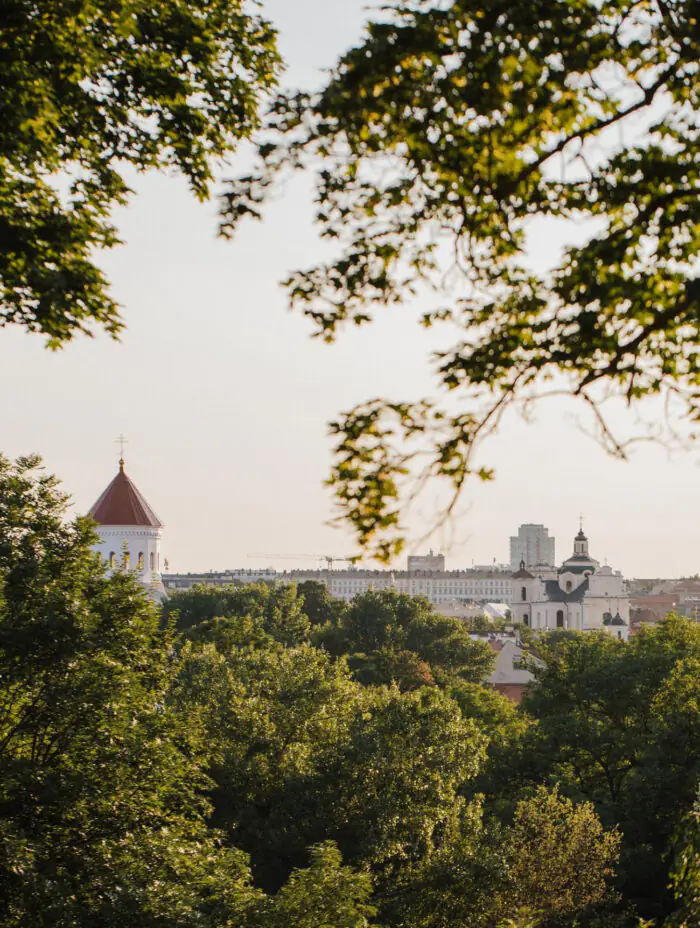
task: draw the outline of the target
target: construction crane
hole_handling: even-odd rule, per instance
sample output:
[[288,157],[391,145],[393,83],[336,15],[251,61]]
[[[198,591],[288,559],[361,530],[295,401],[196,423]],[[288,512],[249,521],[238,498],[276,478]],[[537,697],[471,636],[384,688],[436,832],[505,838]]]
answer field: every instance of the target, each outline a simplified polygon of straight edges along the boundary
[[297,555],[281,554],[268,554],[264,555],[254,554],[248,554],[247,557],[253,559],[275,560],[280,559],[325,561],[327,570],[332,571],[334,563],[348,563],[352,564],[357,563],[360,559],[360,555],[342,556],[337,556],[302,554]]

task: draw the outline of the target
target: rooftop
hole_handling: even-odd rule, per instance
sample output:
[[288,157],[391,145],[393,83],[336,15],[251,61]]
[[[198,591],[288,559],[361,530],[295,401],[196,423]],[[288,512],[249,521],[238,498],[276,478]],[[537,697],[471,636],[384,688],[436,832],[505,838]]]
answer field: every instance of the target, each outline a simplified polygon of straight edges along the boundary
[[100,525],[139,526],[162,527],[163,524],[125,472],[123,458],[120,462],[119,472],[89,511],[88,516]]

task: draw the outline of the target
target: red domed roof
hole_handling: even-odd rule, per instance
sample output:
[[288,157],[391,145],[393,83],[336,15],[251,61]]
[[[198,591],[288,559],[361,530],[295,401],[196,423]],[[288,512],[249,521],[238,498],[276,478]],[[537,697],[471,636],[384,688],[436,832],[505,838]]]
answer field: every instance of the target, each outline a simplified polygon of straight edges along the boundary
[[163,524],[124,471],[124,461],[120,460],[120,471],[89,511],[88,516],[101,525],[138,526],[163,527]]

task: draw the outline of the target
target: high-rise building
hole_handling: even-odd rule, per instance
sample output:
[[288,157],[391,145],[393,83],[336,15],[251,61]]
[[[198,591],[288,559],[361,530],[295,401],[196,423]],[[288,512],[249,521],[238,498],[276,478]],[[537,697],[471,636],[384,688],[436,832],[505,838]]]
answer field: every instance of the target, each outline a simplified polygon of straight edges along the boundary
[[432,548],[428,555],[418,555],[408,556],[407,561],[407,568],[409,573],[420,571],[445,571],[445,556],[439,553],[435,555]]
[[574,539],[573,553],[555,572],[550,568],[520,568],[512,577],[511,615],[514,623],[521,623],[534,629],[565,629],[581,631],[606,631],[618,639],[627,640],[629,632],[630,600],[621,572],[614,572],[607,564],[603,566],[589,554],[588,541],[582,526]]
[[511,568],[514,572],[518,570],[523,562],[527,568],[546,565],[555,566],[555,539],[549,536],[548,530],[544,525],[527,523],[520,526],[517,535],[510,538],[510,558]]

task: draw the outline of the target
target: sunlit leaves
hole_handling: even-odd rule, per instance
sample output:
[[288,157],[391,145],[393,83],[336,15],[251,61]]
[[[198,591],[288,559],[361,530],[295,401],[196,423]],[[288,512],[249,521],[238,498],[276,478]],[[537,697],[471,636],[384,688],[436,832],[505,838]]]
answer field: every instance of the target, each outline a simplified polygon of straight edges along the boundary
[[[592,2],[483,3],[478,0],[394,3],[368,29],[363,42],[345,54],[319,94],[278,96],[267,118],[259,171],[234,181],[222,204],[223,230],[229,235],[244,215],[259,216],[261,203],[278,176],[303,167],[317,167],[317,218],[322,235],[338,245],[335,259],[292,273],[287,281],[291,304],[313,319],[322,338],[333,339],[345,323],[367,323],[378,304],[399,304],[421,289],[440,288],[447,269],[461,274],[462,294],[422,317],[433,324],[444,318],[462,325],[463,337],[437,359],[438,386],[463,394],[464,415],[437,415],[438,407],[376,400],[356,407],[331,427],[337,439],[332,483],[341,516],[349,521],[362,545],[385,562],[400,553],[405,533],[399,516],[421,480],[441,476],[458,494],[466,478],[479,472],[473,461],[474,449],[493,431],[505,408],[531,402],[548,390],[553,377],[592,411],[607,450],[624,457],[625,447],[609,430],[599,408],[600,388],[631,403],[649,395],[673,393],[691,419],[699,416],[700,376],[696,348],[700,307],[696,265],[699,241],[700,88],[698,11],[692,1]],[[566,249],[551,273],[531,274],[524,269],[526,233],[532,217],[597,220],[586,244]],[[423,437],[419,463],[414,449],[417,430]]]
[[256,126],[259,97],[274,84],[279,66],[272,27],[242,0],[117,0],[110,2],[54,0],[49,4],[28,0],[4,0],[1,10],[0,55],[0,326],[15,323],[45,335],[53,348],[80,334],[102,329],[116,337],[122,328],[117,305],[110,297],[106,278],[94,262],[94,250],[114,246],[119,239],[109,217],[116,206],[124,204],[130,192],[124,179],[125,167],[180,171],[197,197],[206,197],[217,161]]

